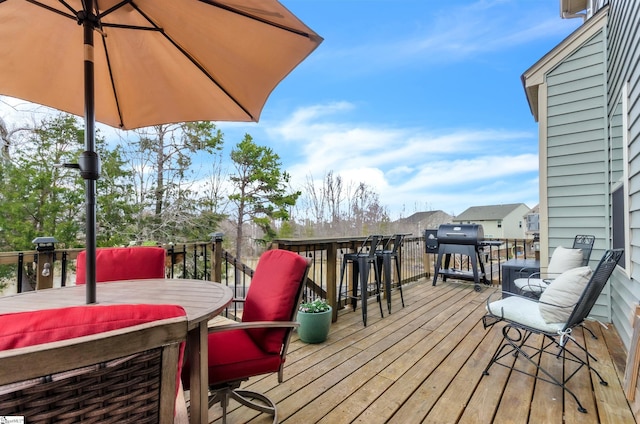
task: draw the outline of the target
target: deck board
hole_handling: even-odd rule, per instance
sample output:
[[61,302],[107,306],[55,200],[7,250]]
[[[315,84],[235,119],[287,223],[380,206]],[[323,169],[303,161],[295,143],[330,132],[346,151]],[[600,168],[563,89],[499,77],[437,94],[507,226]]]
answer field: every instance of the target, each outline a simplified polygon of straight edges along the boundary
[[[594,366],[610,384],[599,386],[597,377],[583,368],[573,379],[572,386],[589,413],[581,414],[571,396],[565,396],[560,388],[494,364],[488,376],[483,376],[483,371],[501,340],[500,323],[485,331],[482,325],[486,299],[491,295],[496,296],[496,288],[483,286],[480,292],[474,291],[473,284],[450,281],[433,286],[425,279],[404,288],[405,308],[401,306],[398,293],[394,293],[391,316],[384,307],[385,317],[381,318],[375,299],[370,302],[367,328],[363,326],[360,308],[340,310],[338,322],[333,323],[328,341],[315,345],[301,343],[295,335],[291,343],[284,372],[285,382],[278,384],[276,375],[250,379],[243,387],[265,393],[277,403],[280,422],[285,423],[461,423],[519,423],[564,422],[596,423],[636,423],[622,390],[620,365],[622,348],[613,328],[606,329],[595,323],[587,324],[598,336],[597,341],[577,330],[576,335],[599,360]],[[229,407],[228,423],[270,423],[269,417],[237,405],[233,400]],[[545,364],[556,372],[562,372],[561,362],[544,356]],[[210,422],[220,422],[221,407],[210,407]]]

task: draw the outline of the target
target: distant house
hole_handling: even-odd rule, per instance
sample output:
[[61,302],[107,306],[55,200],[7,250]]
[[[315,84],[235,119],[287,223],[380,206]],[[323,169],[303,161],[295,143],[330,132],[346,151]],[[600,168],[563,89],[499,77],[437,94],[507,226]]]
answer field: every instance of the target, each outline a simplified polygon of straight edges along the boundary
[[398,232],[410,233],[417,236],[422,236],[425,229],[437,229],[440,224],[452,223],[452,216],[440,210],[435,211],[417,212],[410,216],[409,217],[400,219],[394,222],[394,226]]
[[532,238],[535,236],[539,235],[540,231],[539,212],[539,205],[534,206],[525,216],[526,226],[525,233],[527,236],[527,238]]
[[453,223],[470,224],[482,224],[485,238],[514,239],[525,239],[526,223],[525,215],[531,210],[526,204],[522,203],[511,204],[479,206],[470,207],[452,220]]
[[627,349],[632,349],[633,321],[636,307],[640,301],[640,162],[640,90],[640,68],[637,61],[640,44],[640,2],[624,0],[559,0],[562,17],[581,17],[583,24],[524,72],[522,80],[531,112],[539,127],[540,240],[541,250],[541,266],[545,267],[554,248],[560,245],[569,246],[576,234],[594,234],[596,238],[590,264],[593,268],[606,249],[621,247],[625,249],[625,256],[615,271],[591,312],[593,318],[613,323]]

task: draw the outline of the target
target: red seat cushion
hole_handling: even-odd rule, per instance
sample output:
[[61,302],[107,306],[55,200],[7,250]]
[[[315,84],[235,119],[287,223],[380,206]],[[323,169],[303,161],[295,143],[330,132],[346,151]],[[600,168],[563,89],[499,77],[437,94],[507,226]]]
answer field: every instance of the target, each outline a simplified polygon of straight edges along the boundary
[[[130,279],[165,278],[165,261],[166,253],[164,249],[159,247],[130,247],[128,248],[102,248],[96,249],[96,282],[104,282]],[[78,254],[76,265],[76,284],[85,284],[86,280],[86,251],[83,251]]]
[[6,350],[79,337],[128,327],[162,319],[184,316],[187,315],[182,307],[174,305],[88,305],[82,306],[14,313],[0,315],[0,350]]
[[[291,320],[297,307],[298,295],[302,279],[305,274],[307,263],[304,257],[289,251],[275,249],[264,252],[260,258],[250,285],[245,301],[242,322],[265,321],[287,321]],[[286,330],[282,329],[250,329],[247,330],[257,345],[268,353],[280,353],[282,348]]]
[[[232,330],[208,334],[208,353],[209,385],[212,386],[229,381],[241,380],[253,376],[278,371],[281,363],[281,358],[279,354],[269,353],[264,352],[254,341],[245,330]],[[183,382],[185,389],[189,389],[189,364],[187,363],[183,370]]]

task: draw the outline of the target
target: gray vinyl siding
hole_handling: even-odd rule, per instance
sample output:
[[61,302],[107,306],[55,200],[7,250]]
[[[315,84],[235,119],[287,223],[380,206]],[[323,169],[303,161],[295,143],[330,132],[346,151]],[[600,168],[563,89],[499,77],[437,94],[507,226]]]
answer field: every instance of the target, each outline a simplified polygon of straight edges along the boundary
[[[548,223],[549,245],[551,251],[558,245],[570,247],[576,234],[592,234],[596,236],[596,243],[592,252],[590,265],[594,267],[607,247],[608,239],[608,183],[607,109],[605,32],[603,28],[586,42],[579,46],[546,75],[547,91],[547,138],[546,142]],[[592,312],[593,316],[601,321],[610,322],[609,296],[603,292]]]
[[608,101],[608,117],[613,120],[613,112],[622,93],[624,85],[628,82],[629,102],[627,113],[628,123],[628,178],[627,185],[629,192],[629,231],[627,235],[630,241],[630,264],[626,264],[632,278],[618,270],[613,274],[610,285],[612,321],[626,347],[629,348],[632,335],[632,316],[640,298],[640,150],[640,35],[640,2],[625,0],[611,0],[607,28],[607,37],[608,53],[607,64],[609,96]]

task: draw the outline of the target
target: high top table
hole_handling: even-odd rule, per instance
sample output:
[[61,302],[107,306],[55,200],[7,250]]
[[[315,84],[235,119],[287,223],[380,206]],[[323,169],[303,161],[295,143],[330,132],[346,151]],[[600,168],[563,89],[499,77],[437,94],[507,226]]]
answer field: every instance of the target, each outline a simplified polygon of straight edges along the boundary
[[[208,340],[207,322],[230,304],[233,296],[232,290],[222,284],[199,280],[179,279],[147,279],[143,280],[126,280],[102,283],[97,286],[97,303],[102,305],[111,304],[173,304],[182,306],[186,310],[188,324],[187,353],[191,368],[190,422],[196,424],[208,422]],[[79,285],[28,292],[10,296],[0,297],[0,314],[31,311],[84,305],[86,301],[85,285]]]

